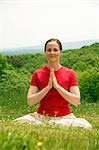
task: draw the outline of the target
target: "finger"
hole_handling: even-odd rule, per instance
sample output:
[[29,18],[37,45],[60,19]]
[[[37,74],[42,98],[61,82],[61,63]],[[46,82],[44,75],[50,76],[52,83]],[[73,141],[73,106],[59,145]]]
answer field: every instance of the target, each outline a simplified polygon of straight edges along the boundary
[[50,71],[50,76],[52,77],[54,74],[54,68],[51,68]]
[[51,87],[52,83],[52,77],[50,75],[49,80],[49,84]]
[[51,67],[50,72],[54,72],[54,68],[52,68]]

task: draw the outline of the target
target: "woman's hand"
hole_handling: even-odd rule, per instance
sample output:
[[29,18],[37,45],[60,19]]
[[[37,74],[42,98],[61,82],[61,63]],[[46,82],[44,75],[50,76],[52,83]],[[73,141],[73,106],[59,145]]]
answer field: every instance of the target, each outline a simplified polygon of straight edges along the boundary
[[58,85],[58,83],[54,72],[54,68],[52,68],[52,83],[53,87],[57,89]]
[[51,87],[57,88],[58,87],[58,83],[54,72],[54,68],[51,68],[50,71],[50,75],[48,85],[49,89],[53,88]]
[[53,75],[53,68],[51,68],[50,71],[50,75],[48,84],[48,88],[51,89],[53,86],[53,81],[52,83]]

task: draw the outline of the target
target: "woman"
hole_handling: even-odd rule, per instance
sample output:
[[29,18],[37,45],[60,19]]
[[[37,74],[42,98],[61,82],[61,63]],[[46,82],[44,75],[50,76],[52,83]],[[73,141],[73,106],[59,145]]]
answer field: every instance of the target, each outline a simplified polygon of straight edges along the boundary
[[32,107],[35,103],[39,103],[39,107],[37,111],[38,112],[30,113],[22,117],[15,119],[21,122],[30,122],[34,124],[40,124],[44,123],[53,124],[60,124],[70,126],[78,126],[86,128],[91,128],[91,124],[86,120],[82,118],[76,118],[72,112],[69,106],[69,103],[74,105],[77,106],[80,104],[80,92],[78,87],[78,83],[75,72],[73,70],[63,66],[60,63],[60,58],[62,51],[62,46],[61,42],[57,39],[50,39],[46,42],[44,50],[48,63],[42,68],[38,70],[33,73],[30,86],[27,97],[27,101],[29,106]]

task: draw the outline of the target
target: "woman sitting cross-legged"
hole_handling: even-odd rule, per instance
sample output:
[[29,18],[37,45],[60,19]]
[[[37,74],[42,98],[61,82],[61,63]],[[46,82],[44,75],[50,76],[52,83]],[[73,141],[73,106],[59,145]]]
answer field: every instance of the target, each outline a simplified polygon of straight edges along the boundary
[[13,121],[23,122],[21,123],[27,122],[35,124],[42,124],[46,123],[51,124],[55,124],[68,126],[79,127],[87,128],[91,128],[92,126],[88,121],[82,118],[76,118],[76,117],[71,111],[70,106],[69,108],[69,103],[75,105],[73,106],[78,106],[80,103],[80,91],[79,91],[77,78],[75,73],[72,69],[65,67],[60,64],[60,58],[62,51],[62,46],[61,42],[57,39],[49,39],[45,44],[44,52],[48,62],[45,66],[40,69],[36,71],[32,74],[32,77],[29,90],[27,96],[27,101],[29,106],[32,107],[35,103],[39,103],[39,107],[37,111],[18,118]]

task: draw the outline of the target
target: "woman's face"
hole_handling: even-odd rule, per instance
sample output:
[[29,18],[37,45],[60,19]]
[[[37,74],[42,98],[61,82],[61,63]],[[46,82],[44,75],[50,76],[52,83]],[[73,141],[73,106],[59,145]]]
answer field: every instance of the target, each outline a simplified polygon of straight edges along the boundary
[[56,41],[52,41],[50,42],[46,45],[46,49],[45,54],[47,58],[48,61],[51,62],[59,62],[61,53],[60,48],[57,42]]

